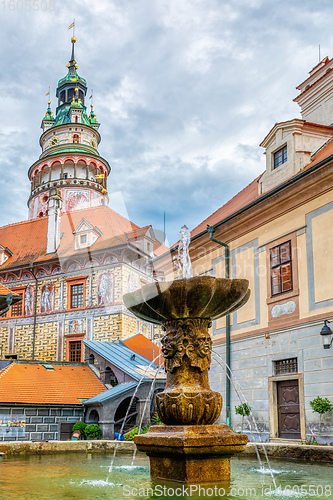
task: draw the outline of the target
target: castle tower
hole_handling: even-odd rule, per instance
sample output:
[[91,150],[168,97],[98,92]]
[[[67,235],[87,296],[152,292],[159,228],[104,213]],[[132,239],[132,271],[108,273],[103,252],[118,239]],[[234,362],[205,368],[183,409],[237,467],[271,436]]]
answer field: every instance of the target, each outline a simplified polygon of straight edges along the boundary
[[92,104],[89,117],[85,105],[87,90],[86,80],[77,74],[78,67],[74,55],[74,50],[76,38],[72,36],[72,51],[71,58],[68,64],[68,74],[58,82],[56,93],[58,100],[55,117],[53,115],[50,101],[41,125],[43,132],[40,138],[40,144],[42,152],[39,158],[30,168],[28,174],[31,185],[31,193],[28,201],[29,219],[46,215],[51,188],[59,189],[62,202],[62,211],[69,211],[108,204],[107,191],[107,177],[110,172],[110,167],[107,161],[100,156],[97,148],[101,138],[98,130],[99,126]]

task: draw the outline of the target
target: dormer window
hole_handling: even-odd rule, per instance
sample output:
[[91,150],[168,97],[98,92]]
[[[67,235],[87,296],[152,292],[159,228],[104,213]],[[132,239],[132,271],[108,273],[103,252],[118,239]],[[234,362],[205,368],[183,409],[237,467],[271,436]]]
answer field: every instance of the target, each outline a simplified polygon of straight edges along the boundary
[[97,227],[92,226],[89,222],[84,219],[83,218],[79,224],[73,232],[75,239],[75,250],[79,250],[90,247],[93,245],[102,233]]
[[287,145],[285,145],[285,146],[274,153],[274,163],[273,168],[275,169],[287,161]]

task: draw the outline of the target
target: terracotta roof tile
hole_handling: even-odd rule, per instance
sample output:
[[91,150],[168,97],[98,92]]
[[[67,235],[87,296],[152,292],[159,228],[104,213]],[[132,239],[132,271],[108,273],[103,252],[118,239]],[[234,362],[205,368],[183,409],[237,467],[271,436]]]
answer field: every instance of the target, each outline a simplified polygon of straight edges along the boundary
[[0,283],[0,296],[5,296],[11,293],[14,297],[21,297],[17,293],[11,290]]
[[[150,340],[142,334],[140,333],[122,341],[128,348],[147,359],[151,361],[158,356],[161,352],[160,348]],[[163,364],[163,359],[161,355],[160,358],[156,359],[154,363],[161,365]]]
[[[75,254],[87,253],[87,248],[75,252],[75,237],[72,233],[83,219],[93,226],[99,229],[101,235],[92,246],[92,251],[116,246],[127,243],[129,238],[124,235],[129,233],[130,239],[136,238],[145,234],[149,227],[141,228],[116,212],[108,207],[101,206],[62,213],[60,231],[63,235],[61,239],[59,248],[56,254],[46,254],[47,234],[47,217],[43,217],[5,226],[0,228],[0,245],[8,247],[12,254],[0,268],[3,269],[27,265],[54,259],[55,257],[66,258]],[[159,243],[156,247],[160,253],[166,252],[166,248]]]
[[0,372],[0,402],[5,403],[36,404],[71,405],[76,405],[81,404],[80,399],[88,399],[106,390],[104,386],[88,367],[82,366],[53,365],[53,370],[46,369],[43,365],[37,364],[26,364],[12,363]]

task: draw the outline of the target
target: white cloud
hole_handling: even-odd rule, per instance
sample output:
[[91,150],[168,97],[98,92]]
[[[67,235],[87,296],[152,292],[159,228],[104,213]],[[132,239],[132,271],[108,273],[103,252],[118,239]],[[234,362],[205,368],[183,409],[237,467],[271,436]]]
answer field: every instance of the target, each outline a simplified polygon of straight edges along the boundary
[[154,224],[163,230],[163,211],[167,213],[168,238],[171,243],[178,239],[178,228],[184,224],[193,227],[224,203],[262,171],[265,163],[259,144],[275,122],[299,116],[298,107],[292,100],[297,94],[296,87],[318,61],[318,46],[320,42],[322,55],[333,56],[333,34],[331,28],[333,5],[325,0],[314,3],[307,0],[268,2],[261,0],[131,0],[100,0],[93,2],[86,0],[55,0],[56,12],[3,12],[0,21],[0,86],[1,106],[0,145],[1,225],[26,218],[26,202],[29,196],[28,168],[40,155],[39,141],[41,120],[45,113],[47,101],[45,94],[51,84],[53,111],[56,105],[54,93],[58,80],[65,75],[71,48],[68,26],[75,17],[77,42],[75,49],[80,73],[94,90],[95,111],[101,124],[100,131],[102,138],[100,152],[110,163],[112,171],[108,181],[110,192],[122,191],[130,219],[140,225]]

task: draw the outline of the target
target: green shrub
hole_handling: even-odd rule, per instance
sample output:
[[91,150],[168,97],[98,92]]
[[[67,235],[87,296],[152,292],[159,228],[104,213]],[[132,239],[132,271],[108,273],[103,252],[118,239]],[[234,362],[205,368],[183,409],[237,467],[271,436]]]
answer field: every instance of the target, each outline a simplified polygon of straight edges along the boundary
[[251,408],[252,409],[247,403],[243,403],[238,406],[235,406],[235,413],[242,416],[242,417],[247,416],[249,416],[251,412]]
[[323,398],[319,396],[316,397],[316,398],[311,401],[310,400],[310,405],[312,408],[313,412],[318,413],[321,415],[327,412],[333,411],[333,405],[329,399],[327,398]]
[[101,433],[101,428],[96,424],[90,424],[86,426],[85,431],[84,431],[87,438],[92,439],[97,439],[100,437]]
[[88,425],[84,422],[78,421],[80,422],[77,422],[73,425],[72,432],[79,430],[81,434],[83,437],[85,434],[85,429],[87,426]]

